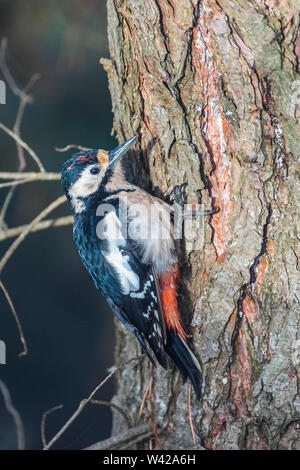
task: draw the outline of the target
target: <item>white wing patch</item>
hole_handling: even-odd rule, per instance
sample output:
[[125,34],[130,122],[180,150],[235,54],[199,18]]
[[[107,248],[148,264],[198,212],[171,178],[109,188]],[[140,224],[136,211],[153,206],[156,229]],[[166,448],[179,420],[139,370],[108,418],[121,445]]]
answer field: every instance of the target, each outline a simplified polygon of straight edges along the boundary
[[[129,257],[122,253],[122,247],[126,246],[126,241],[122,234],[120,229],[121,225],[120,221],[113,210],[104,217],[104,222],[107,228],[104,234],[104,237],[107,241],[108,251],[103,251],[103,255],[107,261],[117,274],[122,293],[125,295],[138,291],[140,287],[140,281],[139,277],[132,269],[129,263]],[[112,233],[118,234],[118,238],[111,238]]]
[[109,242],[109,252],[103,254],[107,261],[113,268],[116,272],[121,286],[121,290],[124,295],[128,295],[131,291],[135,291],[139,290],[140,282],[138,275],[132,270],[128,261],[128,256],[123,256],[120,247],[123,246],[119,244],[117,240]]
[[143,291],[141,292],[131,292],[130,295],[133,298],[145,299],[145,295],[149,287],[151,287],[152,282],[150,281],[152,280],[148,280],[144,285]]

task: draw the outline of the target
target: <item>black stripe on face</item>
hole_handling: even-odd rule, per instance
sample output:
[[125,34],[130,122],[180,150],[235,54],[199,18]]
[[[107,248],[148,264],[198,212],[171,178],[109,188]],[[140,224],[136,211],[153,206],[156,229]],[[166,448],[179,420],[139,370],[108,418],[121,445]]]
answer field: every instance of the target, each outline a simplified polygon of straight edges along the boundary
[[122,192],[131,193],[136,191],[136,189],[130,189],[120,188],[122,189],[115,190],[108,193],[106,194],[109,196],[113,196],[118,194]]

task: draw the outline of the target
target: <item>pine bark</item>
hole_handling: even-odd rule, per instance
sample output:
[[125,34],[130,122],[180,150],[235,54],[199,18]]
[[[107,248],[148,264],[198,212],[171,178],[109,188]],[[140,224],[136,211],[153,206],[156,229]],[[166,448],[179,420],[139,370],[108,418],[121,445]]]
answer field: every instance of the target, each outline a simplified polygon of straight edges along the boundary
[[[141,420],[154,419],[158,429],[164,429],[159,438],[162,449],[300,449],[299,354],[299,277],[300,125],[300,57],[299,0],[108,0],[108,31],[111,59],[103,61],[108,75],[114,115],[114,129],[120,142],[136,134],[139,142],[128,158],[134,182],[150,187],[152,193],[166,198],[174,186],[188,181],[188,202],[195,203],[200,196],[206,209],[219,207],[219,212],[203,221],[200,243],[182,246],[180,302],[186,325],[190,325],[195,352],[203,367],[204,375],[203,397],[199,402],[191,392],[191,410],[196,439],[193,443],[188,410],[188,384],[184,385],[175,369],[152,368],[147,358],[131,364],[119,375],[115,400],[136,424],[144,395],[148,389]],[[141,352],[133,336],[117,323],[116,360],[118,364]],[[115,414],[113,432],[125,430],[127,425]],[[149,448],[149,441],[144,443],[144,448]]]

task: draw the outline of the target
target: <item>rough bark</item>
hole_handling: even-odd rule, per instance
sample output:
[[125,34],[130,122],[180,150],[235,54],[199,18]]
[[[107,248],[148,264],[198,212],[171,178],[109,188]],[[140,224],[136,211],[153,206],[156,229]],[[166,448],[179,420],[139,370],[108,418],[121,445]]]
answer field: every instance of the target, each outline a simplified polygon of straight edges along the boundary
[[[197,401],[192,391],[192,414],[196,437],[194,447],[188,416],[188,387],[174,370],[152,369],[146,357],[140,364],[132,363],[120,375],[115,399],[136,424],[143,396],[152,378],[151,398],[147,397],[143,411],[146,420],[153,416],[157,424],[166,430],[160,437],[161,448],[254,449],[300,449],[299,356],[299,249],[300,59],[299,1],[295,0],[217,0],[108,0],[108,30],[111,59],[103,62],[108,74],[114,114],[114,128],[120,141],[137,135],[136,153],[129,158],[134,180],[145,185],[150,181],[153,194],[164,195],[181,182],[188,181],[188,201],[195,202],[200,194],[205,208],[219,207],[220,211],[205,221],[201,241],[197,247],[185,247],[182,260],[181,307],[193,335],[194,349],[203,366],[204,374],[203,400]],[[135,339],[118,324],[116,357],[118,363],[139,352]],[[126,429],[115,417],[114,433]]]

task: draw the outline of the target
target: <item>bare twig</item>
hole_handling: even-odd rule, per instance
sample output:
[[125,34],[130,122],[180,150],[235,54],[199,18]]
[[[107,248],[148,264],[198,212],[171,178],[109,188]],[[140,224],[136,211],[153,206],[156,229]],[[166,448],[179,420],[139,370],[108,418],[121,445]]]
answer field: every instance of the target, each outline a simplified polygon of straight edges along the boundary
[[10,129],[4,124],[0,122],[0,128],[16,141],[19,145],[25,149],[35,162],[39,168],[41,172],[45,172],[45,169],[41,162],[39,158],[36,154],[27,143],[22,140],[15,132]]
[[[54,219],[48,219],[39,223],[33,227],[30,231],[31,233],[34,232],[43,230],[47,229],[51,227],[58,227],[70,225],[73,223],[73,216],[67,216]],[[7,239],[15,237],[24,232],[28,227],[28,225],[24,225],[4,230],[0,231],[0,242]]]
[[83,151],[87,151],[92,149],[85,147],[84,147],[80,145],[74,144],[70,144],[62,148],[57,147],[54,149],[58,152],[65,152],[71,149],[77,149]]
[[43,413],[41,423],[41,437],[43,445],[44,446],[48,445],[47,444],[45,433],[46,422],[47,416],[55,411],[60,409],[63,408],[63,405],[61,404],[50,409]]
[[157,426],[155,422],[153,410],[151,410],[151,420],[153,432],[155,439],[155,450],[161,450],[161,447],[159,438],[158,434],[158,430]]
[[28,224],[26,228],[19,236],[10,246],[2,258],[0,262],[0,275],[8,261],[14,252],[27,236],[36,225],[51,212],[66,201],[66,196],[60,196],[43,210],[38,216],[34,218],[30,224]]
[[[13,188],[19,185],[25,184],[34,181],[31,179],[24,179],[22,180],[18,180],[10,182],[5,183],[1,183],[0,185],[0,189],[8,187]],[[7,194],[11,194],[13,193],[9,193]]]
[[110,402],[99,400],[91,400],[91,403],[99,405],[102,405],[110,407],[116,409],[124,418],[128,426],[128,428],[132,427],[132,423],[130,418],[121,407],[112,402]]
[[[36,176],[22,179],[21,178],[17,178],[13,181],[8,182],[0,184],[0,190],[1,188],[10,187],[14,187],[20,185],[37,181],[46,180],[58,180],[60,179],[60,175],[59,173],[59,178],[56,174],[44,173],[40,173],[40,175],[46,175],[43,177]],[[22,176],[24,176],[24,173],[21,173]]]
[[156,449],[160,450],[161,448],[159,439],[158,434],[158,432],[154,417],[151,400],[153,383],[152,377],[151,377],[148,384],[139,412],[139,420],[142,414],[145,402],[148,396],[148,403],[147,403],[152,425],[153,433],[153,434],[155,438],[155,449]]
[[21,417],[19,413],[13,405],[11,398],[10,393],[5,383],[0,379],[0,389],[2,393],[7,411],[11,414],[15,423],[17,433],[18,449],[20,450],[24,450],[25,448],[25,438],[24,429]]
[[23,90],[20,90],[20,102],[15,122],[13,129],[15,133],[19,135],[21,124],[25,109],[27,104],[32,102],[33,101],[33,97],[27,93],[32,89],[37,80],[41,79],[41,75],[37,73],[32,76]]
[[27,355],[28,351],[27,344],[24,335],[22,327],[18,316],[13,303],[9,294],[1,280],[0,282],[0,287],[2,290],[10,307],[16,322],[19,333],[20,339],[23,345],[23,350],[20,354],[19,352],[19,357],[21,357]]
[[65,431],[74,421],[81,413],[85,407],[92,399],[99,389],[117,372],[122,369],[132,361],[141,359],[141,356],[132,358],[120,366],[116,368],[109,374],[107,376],[91,393],[87,399],[82,400],[78,407],[72,415],[65,424],[50,441],[46,446],[44,446],[43,450],[49,450],[53,445]]
[[[36,74],[31,78],[23,90],[19,88],[10,72],[6,61],[7,39],[3,39],[1,42],[0,53],[0,67],[7,83],[14,94],[19,97],[19,105],[15,122],[13,128],[13,132],[21,138],[20,130],[23,117],[27,104],[33,101],[33,97],[28,94],[28,92],[40,76]],[[15,191],[15,185],[12,186],[8,192],[1,209],[0,218],[0,226],[4,225],[5,216]],[[22,172],[26,166],[26,161],[24,155],[24,148],[18,143],[16,143],[19,162],[18,172]]]
[[58,173],[48,172],[21,172],[23,173],[15,172],[0,172],[0,179],[16,180],[29,179],[32,181],[55,180],[60,180],[62,174]]
[[152,378],[151,376],[145,392],[139,409],[138,419],[139,421],[141,417],[145,406],[145,402],[147,397],[150,393],[151,388],[152,384]]
[[191,404],[191,383],[189,383],[188,388],[188,405],[189,419],[190,427],[192,435],[194,446],[196,443],[196,437],[195,433],[192,419]]
[[12,92],[17,96],[22,99],[22,98],[28,101],[32,101],[32,97],[27,94],[27,93],[32,87],[35,82],[40,76],[39,74],[35,74],[29,81],[25,88],[23,90],[18,87],[8,68],[6,61],[7,38],[3,38],[1,42],[0,51],[0,66],[4,76],[6,82],[9,86]]
[[146,423],[140,424],[124,432],[112,437],[94,444],[86,448],[85,450],[104,450],[126,448],[130,447],[134,444],[142,441],[148,439],[153,436],[153,431],[151,423]]

